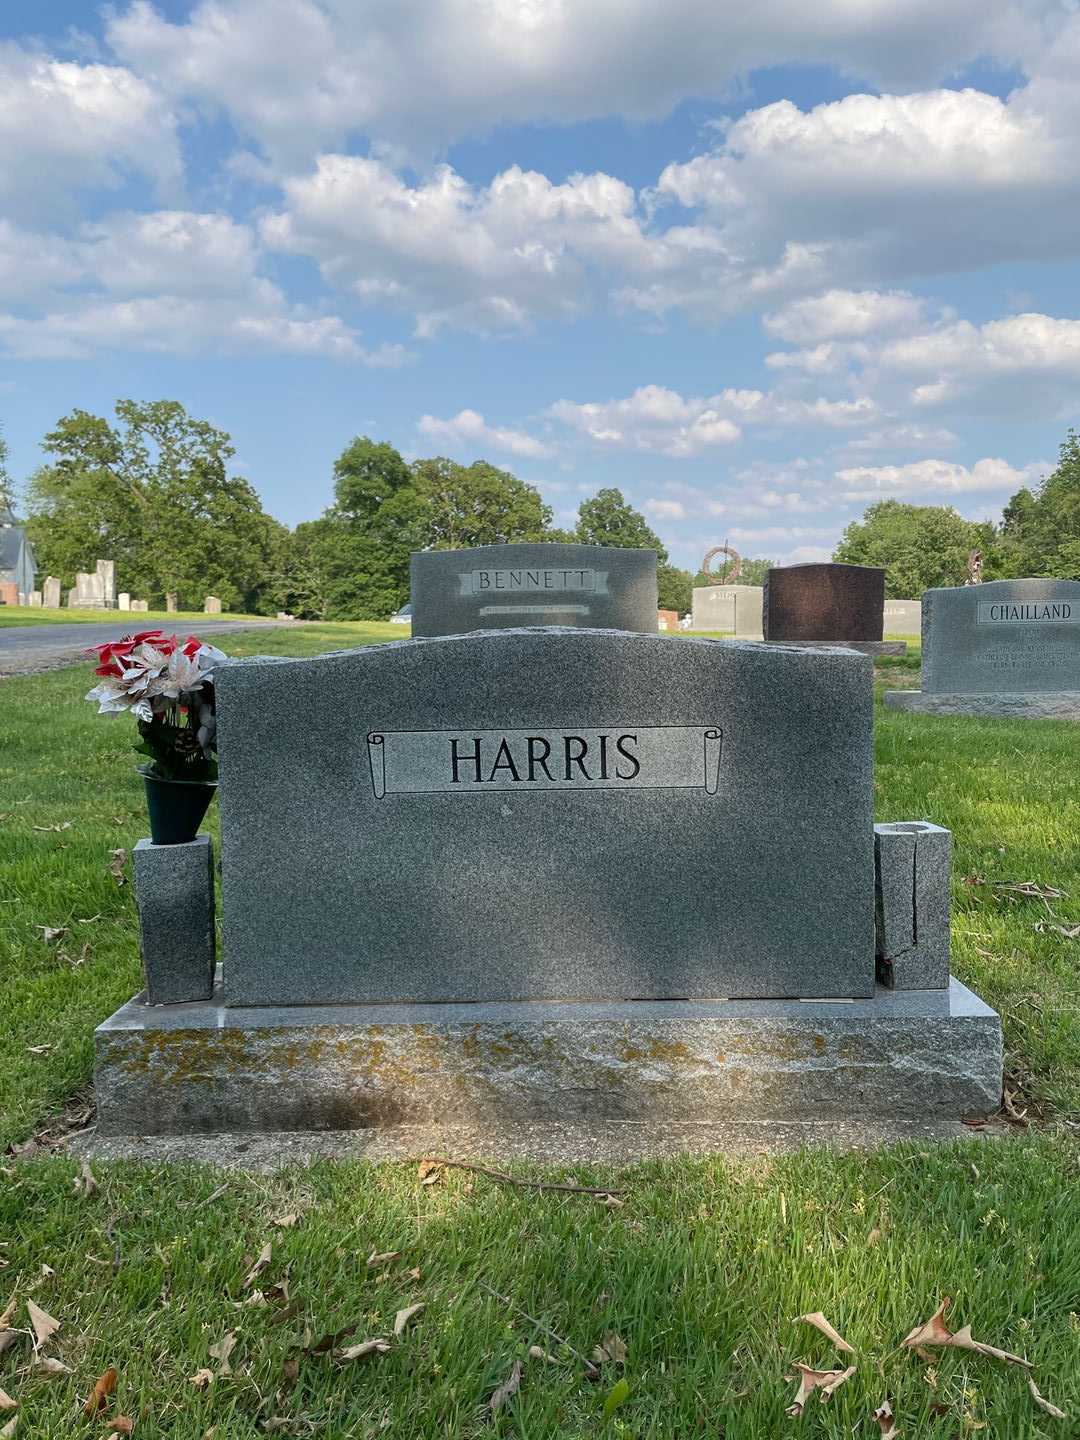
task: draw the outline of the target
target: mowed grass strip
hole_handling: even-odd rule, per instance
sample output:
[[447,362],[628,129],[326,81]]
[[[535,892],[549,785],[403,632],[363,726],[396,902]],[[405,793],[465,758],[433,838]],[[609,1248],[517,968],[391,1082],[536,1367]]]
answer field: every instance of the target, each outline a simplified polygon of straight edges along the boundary
[[160,624],[162,628],[172,629],[182,627],[194,630],[200,621],[235,620],[259,620],[265,623],[268,617],[225,611],[219,614],[209,615],[204,612],[185,611],[170,613],[162,611],[140,612],[97,609],[31,607],[2,605],[0,609],[0,628],[60,624],[103,624],[113,621],[118,627],[118,634]]
[[[270,1175],[118,1164],[93,1166],[99,1191],[75,1193],[76,1165],[65,1160],[21,1164],[0,1186],[0,1302],[30,1296],[63,1327],[44,1349],[71,1369],[56,1380],[24,1374],[31,1350],[25,1337],[0,1356],[0,1386],[19,1402],[22,1435],[65,1438],[96,1378],[112,1365],[120,1378],[110,1410],[135,1419],[135,1433],[191,1440],[286,1435],[445,1437],[701,1437],[743,1440],[792,1432],[829,1438],[877,1432],[870,1415],[888,1397],[905,1435],[947,1439],[977,1434],[1014,1440],[1075,1433],[1080,1404],[1080,1243],[1077,1148],[1061,1139],[1031,1138],[842,1156],[821,1150],[756,1162],[695,1159],[638,1165],[618,1175],[625,1203],[515,1189],[455,1171],[424,1187],[415,1165],[320,1164]],[[1032,1361],[1040,1391],[1073,1418],[1063,1425],[1035,1408],[1023,1370],[972,1354],[943,1350],[932,1363],[896,1347],[949,1294],[951,1325]],[[783,1418],[796,1386],[783,1379],[794,1359],[828,1370],[849,1363],[820,1333],[791,1319],[820,1309],[856,1350],[856,1375],[825,1405],[815,1396],[798,1424]],[[350,1326],[339,1346],[388,1336],[390,1351],[349,1362],[300,1350]],[[611,1331],[627,1346],[625,1366],[605,1365],[596,1383],[551,1331],[585,1356]],[[199,1389],[190,1377],[222,1368],[210,1351],[232,1332],[231,1371]],[[486,1405],[521,1360],[522,1387],[493,1418]],[[610,1423],[602,1420],[603,1401],[623,1376],[630,1392]],[[271,1262],[246,1291],[243,1280],[269,1240]],[[391,1335],[398,1310],[425,1305],[398,1339]],[[615,1183],[607,1171],[586,1167],[572,1172],[598,1184]],[[401,1258],[368,1268],[371,1252],[395,1252]],[[528,1358],[536,1344],[553,1360]]]

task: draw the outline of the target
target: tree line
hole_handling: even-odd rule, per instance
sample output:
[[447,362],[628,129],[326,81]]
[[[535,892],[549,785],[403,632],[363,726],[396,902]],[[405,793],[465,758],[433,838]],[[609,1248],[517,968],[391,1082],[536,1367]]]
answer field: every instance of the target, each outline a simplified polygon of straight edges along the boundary
[[[170,590],[184,609],[200,609],[206,594],[219,595],[226,609],[256,613],[288,612],[312,619],[383,619],[408,600],[410,552],[516,542],[565,541],[656,550],[660,606],[682,614],[690,609],[692,587],[708,579],[672,565],[660,538],[617,488],[604,488],[580,505],[574,530],[559,529],[536,487],[481,459],[467,466],[442,457],[406,461],[393,446],[360,435],[349,443],[333,465],[334,501],[320,517],[290,530],[265,512],[252,484],[228,471],[234,450],[227,432],[189,415],[178,401],[120,401],[113,422],[79,409],[62,418],[42,443],[48,460],[31,475],[26,486],[27,529],[42,570],[71,586],[77,570],[91,569],[98,558],[114,559],[121,587],[159,607]],[[966,521],[951,508],[879,501],[845,531],[833,559],[885,567],[888,595],[916,597],[929,586],[963,584],[971,550],[982,552],[984,579],[1030,574],[1080,579],[1080,439],[1070,430],[1057,469],[1034,490],[1022,489],[1006,505],[1001,524]],[[769,560],[745,560],[739,583],[762,584]],[[0,501],[14,499],[0,436]]]

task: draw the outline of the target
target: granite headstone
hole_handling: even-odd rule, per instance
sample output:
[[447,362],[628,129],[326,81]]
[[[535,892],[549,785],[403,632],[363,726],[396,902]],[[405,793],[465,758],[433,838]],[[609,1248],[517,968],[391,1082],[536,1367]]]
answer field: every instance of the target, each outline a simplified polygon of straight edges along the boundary
[[919,636],[921,632],[921,617],[922,609],[920,600],[896,599],[886,599],[884,604],[883,627],[885,634]]
[[871,995],[874,982],[871,661],[851,653],[570,629],[533,629],[393,643],[305,660],[252,659],[233,662],[217,671],[223,866],[223,951],[228,1005],[672,997],[854,997]]
[[534,625],[604,628],[651,634],[657,633],[656,551],[555,543],[497,545],[461,550],[415,552],[411,560],[412,636],[429,637]]
[[54,609],[60,608],[61,600],[61,583],[58,578],[50,576],[45,579],[43,590],[45,607]]
[[813,563],[769,569],[764,587],[763,632],[766,640],[784,641],[881,642],[883,634],[885,571],[879,568],[835,563]]
[[971,693],[1080,691],[1080,581],[1045,579],[996,580],[976,586],[930,589],[923,596],[923,624],[922,689],[928,692]]

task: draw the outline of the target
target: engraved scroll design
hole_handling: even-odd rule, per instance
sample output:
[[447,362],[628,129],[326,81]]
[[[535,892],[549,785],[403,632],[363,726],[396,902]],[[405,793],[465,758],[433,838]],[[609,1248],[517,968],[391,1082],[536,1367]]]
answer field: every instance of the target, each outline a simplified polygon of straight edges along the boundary
[[[702,777],[700,783],[708,795],[715,796],[719,789],[723,734],[719,727],[704,728],[701,733],[702,753]],[[367,734],[368,756],[373,793],[376,799],[383,799],[387,793],[386,760],[386,733],[373,731]],[[580,787],[594,789],[620,789],[624,787],[610,785],[600,785],[593,787]],[[659,788],[695,788],[690,785],[676,786],[663,786]],[[432,791],[418,791],[417,793],[436,793]]]

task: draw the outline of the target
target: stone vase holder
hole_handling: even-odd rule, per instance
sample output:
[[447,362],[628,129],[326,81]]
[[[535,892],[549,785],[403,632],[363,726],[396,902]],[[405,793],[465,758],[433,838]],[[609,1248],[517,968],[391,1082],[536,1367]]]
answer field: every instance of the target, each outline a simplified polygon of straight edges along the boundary
[[209,999],[212,995],[216,952],[212,837],[201,835],[186,843],[160,845],[147,838],[138,841],[133,852],[135,888],[140,930],[140,944],[146,987],[145,1000],[148,1005],[168,1005]]

